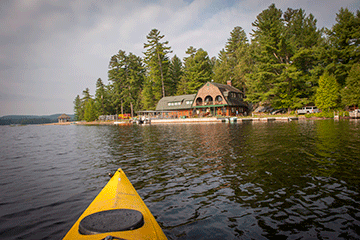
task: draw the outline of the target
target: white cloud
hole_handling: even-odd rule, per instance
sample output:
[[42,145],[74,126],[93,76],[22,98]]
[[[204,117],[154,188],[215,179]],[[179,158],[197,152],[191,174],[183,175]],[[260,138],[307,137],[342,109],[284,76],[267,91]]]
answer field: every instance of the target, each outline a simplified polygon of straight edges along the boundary
[[[241,26],[249,36],[253,22],[258,14],[273,2],[284,11],[288,8],[304,8],[307,14],[313,13],[318,22],[318,27],[331,26],[340,7],[349,7],[352,12],[360,8],[359,0],[327,1],[277,0],[273,1],[250,0],[234,1],[211,0],[177,1],[160,0],[154,2],[138,0],[132,1],[81,1],[59,0],[55,1],[37,0],[0,1],[0,90],[1,98],[0,115],[11,114],[49,114],[63,112],[71,113],[73,109],[73,99],[87,87],[94,93],[96,80],[100,77],[106,82],[109,59],[121,49],[143,57],[146,36],[152,28],[157,28],[165,37],[175,54],[183,58],[188,47],[203,48],[211,56],[216,56],[226,42],[235,26]],[[39,105],[39,99],[43,99],[44,103]]]

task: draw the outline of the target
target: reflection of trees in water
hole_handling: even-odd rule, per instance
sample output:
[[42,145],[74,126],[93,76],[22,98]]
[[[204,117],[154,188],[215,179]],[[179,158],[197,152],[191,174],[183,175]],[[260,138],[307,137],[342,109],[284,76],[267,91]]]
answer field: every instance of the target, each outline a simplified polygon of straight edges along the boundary
[[209,226],[204,222],[216,219],[233,231],[232,236],[240,236],[249,232],[255,232],[268,238],[291,234],[300,237],[307,237],[313,231],[326,232],[327,219],[336,218],[340,220],[333,227],[339,227],[347,217],[351,219],[350,209],[356,209],[353,191],[358,192],[359,181],[356,173],[359,169],[358,157],[359,129],[353,124],[328,121],[303,121],[305,122],[271,123],[161,125],[116,127],[108,134],[108,143],[113,160],[108,162],[109,166],[123,167],[136,188],[152,210],[159,213],[158,219],[165,229],[183,229],[194,223],[205,229]]
[[358,173],[360,169],[360,150],[359,145],[360,133],[360,129],[350,122],[344,121],[333,121],[328,120],[324,121],[317,121],[316,128],[316,140],[314,157],[311,159],[318,165],[314,170],[314,176],[322,176],[335,177],[350,183],[359,183]]

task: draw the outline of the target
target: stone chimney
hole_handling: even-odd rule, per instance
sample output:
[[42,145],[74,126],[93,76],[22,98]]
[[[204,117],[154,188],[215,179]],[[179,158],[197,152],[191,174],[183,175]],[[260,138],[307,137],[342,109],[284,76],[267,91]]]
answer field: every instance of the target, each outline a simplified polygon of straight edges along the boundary
[[228,80],[227,83],[227,85],[232,86],[231,80]]

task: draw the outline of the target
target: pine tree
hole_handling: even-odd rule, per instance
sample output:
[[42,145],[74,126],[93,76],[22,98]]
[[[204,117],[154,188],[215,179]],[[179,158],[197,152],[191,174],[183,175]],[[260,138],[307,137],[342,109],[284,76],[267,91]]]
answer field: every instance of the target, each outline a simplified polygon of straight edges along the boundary
[[108,100],[108,95],[106,91],[106,87],[103,83],[101,79],[102,78],[99,78],[96,83],[95,103],[95,107],[97,111],[98,115],[104,115],[108,114],[107,110]]
[[135,111],[140,110],[141,106],[140,103],[142,86],[144,79],[145,74],[144,69],[141,58],[131,53],[127,55],[125,51],[120,50],[116,55],[112,56],[109,65],[109,72],[108,70],[109,79],[112,83],[113,87],[113,101],[115,105],[116,112],[121,112],[123,115],[124,111],[126,112],[130,112],[133,117]]
[[344,105],[348,107],[351,106],[356,106],[360,107],[360,63],[358,63],[353,65],[347,78],[346,79],[345,86],[341,93],[343,106]]
[[[143,102],[144,106],[148,106],[151,108],[155,108],[154,103],[158,102],[161,97],[166,97],[165,88],[165,83],[169,82],[167,72],[168,74],[169,60],[167,54],[172,52],[170,47],[167,46],[168,42],[169,41],[161,42],[165,35],[160,35],[160,31],[156,29],[152,29],[147,36],[148,42],[144,44],[144,48],[146,49],[144,61],[146,66],[147,74],[146,82],[145,83],[147,91],[152,91],[152,93],[150,94],[146,92],[143,95]],[[153,97],[155,99],[149,99],[149,97]]]
[[282,11],[276,8],[274,3],[265,10],[260,13],[253,24],[254,28],[252,35],[253,37],[252,42],[254,49],[252,56],[254,59],[256,65],[253,73],[249,74],[247,83],[249,88],[248,95],[249,100],[256,103],[259,102],[265,102],[269,103],[274,97],[277,92],[276,85],[280,80],[279,78],[285,66],[284,65],[289,63],[290,59],[286,53],[287,47],[287,42],[284,33],[284,25],[282,17]]
[[182,64],[181,59],[174,55],[174,56],[171,60],[169,70],[169,78],[170,80],[167,86],[166,91],[168,94],[169,95],[175,95],[177,91],[177,87],[181,79],[183,73],[182,68]]
[[186,85],[186,91],[182,94],[191,94],[196,93],[198,89],[208,81],[211,81],[213,75],[212,70],[212,64],[207,52],[200,48],[194,53],[195,48],[189,47],[186,52],[186,53],[191,55],[185,58],[184,59],[184,72],[183,77],[180,83]]
[[329,72],[335,75],[338,81],[342,87],[345,83],[345,80],[353,64],[360,62],[360,51],[358,50],[360,45],[360,11],[358,10],[356,15],[348,10],[347,8],[341,8],[338,14],[336,14],[336,23],[331,29],[327,31],[330,47],[328,50],[329,58],[329,64],[327,68]]
[[82,92],[83,98],[80,99],[81,105],[80,110],[81,108],[79,115],[79,120],[84,120],[85,116],[85,106],[90,99],[92,99],[92,96],[91,96],[89,88],[87,88]]
[[314,93],[313,88],[317,83],[317,79],[318,73],[315,71],[319,63],[318,58],[315,53],[321,41],[321,33],[316,27],[316,20],[312,15],[306,16],[304,10],[300,9],[288,9],[284,14],[272,4],[270,7],[258,15],[256,21],[252,24],[255,28],[253,31],[252,54],[255,64],[250,73],[247,77],[248,99],[256,103],[260,102],[271,105],[276,108],[283,108],[292,109],[297,108],[311,101],[312,97]]
[[85,103],[91,99],[92,97],[90,93],[90,92],[89,88],[85,88],[87,89],[83,90],[83,98],[81,99],[83,103],[84,102]]
[[78,121],[83,119],[83,111],[80,97],[81,96],[77,95],[73,103],[74,103],[74,108],[75,120],[77,120]]
[[96,120],[98,117],[95,106],[94,101],[91,97],[86,103],[85,105],[84,112],[84,120],[88,122]]
[[235,27],[231,33],[230,32],[230,37],[227,42],[225,48],[220,51],[219,55],[214,67],[214,78],[215,82],[226,84],[230,80],[232,81],[232,85],[244,91],[245,93],[246,74],[250,73],[251,69],[252,63],[250,55],[250,50],[247,37],[244,30],[240,27]]
[[214,81],[219,83],[226,84],[227,81],[232,79],[234,68],[236,66],[231,66],[230,61],[228,57],[227,53],[223,48],[218,55],[218,60],[217,58],[214,67]]
[[339,103],[340,95],[339,96],[340,87],[336,80],[336,79],[333,75],[329,75],[329,74],[330,73],[326,72],[320,77],[319,82],[319,86],[316,92],[316,96],[315,103],[317,107],[323,110],[329,110],[337,107]]

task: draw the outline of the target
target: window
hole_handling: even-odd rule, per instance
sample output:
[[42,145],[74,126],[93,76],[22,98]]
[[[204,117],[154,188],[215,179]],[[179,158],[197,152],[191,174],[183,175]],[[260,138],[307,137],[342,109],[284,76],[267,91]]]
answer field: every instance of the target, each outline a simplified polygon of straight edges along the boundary
[[215,101],[220,102],[223,100],[221,96],[219,94],[215,99]]
[[170,102],[169,101],[168,106],[177,106],[181,105],[181,102],[179,101],[177,102]]
[[213,98],[212,97],[208,95],[208,96],[205,97],[205,103],[206,105],[210,105],[213,104]]

